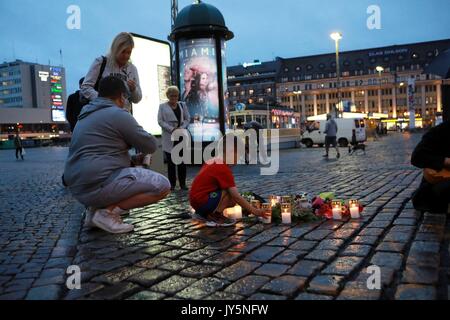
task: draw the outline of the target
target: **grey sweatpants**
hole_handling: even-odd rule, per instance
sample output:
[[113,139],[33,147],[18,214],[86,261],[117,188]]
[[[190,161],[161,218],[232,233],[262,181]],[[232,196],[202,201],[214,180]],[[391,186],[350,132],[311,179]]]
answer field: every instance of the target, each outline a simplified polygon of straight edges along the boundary
[[162,175],[151,170],[140,168],[126,168],[121,170],[115,179],[104,186],[102,186],[92,192],[72,195],[80,202],[87,207],[100,208],[104,208],[130,198],[135,195],[142,194],[157,195],[170,190],[171,185],[168,179]]

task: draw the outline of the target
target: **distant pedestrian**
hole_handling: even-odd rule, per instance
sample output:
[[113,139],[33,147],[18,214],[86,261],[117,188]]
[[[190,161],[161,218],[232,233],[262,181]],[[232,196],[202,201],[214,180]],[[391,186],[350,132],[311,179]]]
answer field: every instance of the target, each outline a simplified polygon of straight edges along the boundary
[[338,127],[336,121],[332,118],[330,114],[327,115],[327,120],[325,129],[324,133],[326,134],[325,141],[326,154],[323,156],[327,158],[329,157],[329,150],[330,146],[333,146],[336,150],[338,160],[340,157],[340,152],[337,143],[337,137]]
[[96,88],[97,80],[101,79],[108,76],[114,76],[124,81],[127,90],[125,110],[130,112],[132,109],[132,103],[139,103],[142,98],[142,94],[140,86],[138,71],[136,67],[129,61],[134,47],[134,41],[132,36],[130,33],[122,32],[116,36],[111,45],[110,51],[106,56],[99,57],[94,61],[89,70],[81,87],[81,93],[84,98],[90,101],[95,100],[98,96],[98,88]]
[[[71,132],[73,132],[76,124],[78,120],[78,117],[82,109],[83,105],[79,103],[80,99],[80,90],[79,90],[69,96],[67,102],[66,116],[71,128]],[[83,83],[85,78],[84,77],[79,80],[79,87],[81,90],[81,86]]]
[[16,133],[14,140],[14,144],[16,149],[16,160],[19,160],[19,156],[20,154],[21,160],[24,160],[23,153],[23,146],[19,133]]

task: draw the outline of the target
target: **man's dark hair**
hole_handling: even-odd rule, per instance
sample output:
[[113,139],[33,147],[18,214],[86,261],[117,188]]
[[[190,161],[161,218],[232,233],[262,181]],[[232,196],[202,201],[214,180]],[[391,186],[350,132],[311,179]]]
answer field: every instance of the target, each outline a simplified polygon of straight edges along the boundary
[[80,79],[79,82],[79,83],[80,88],[83,83],[85,78],[85,77],[84,77]]
[[101,97],[113,99],[120,98],[122,94],[126,94],[127,90],[123,81],[123,80],[113,76],[109,76],[102,79],[99,84],[99,92],[98,90],[99,97]]

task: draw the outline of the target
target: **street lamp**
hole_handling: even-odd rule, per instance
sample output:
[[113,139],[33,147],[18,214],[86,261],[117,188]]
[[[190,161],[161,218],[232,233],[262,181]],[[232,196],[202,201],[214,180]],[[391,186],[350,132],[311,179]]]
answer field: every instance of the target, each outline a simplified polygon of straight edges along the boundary
[[[330,36],[335,42],[336,54],[336,63],[337,81],[338,101],[338,106],[342,105],[341,104],[341,96],[340,85],[341,87],[340,78],[340,72],[339,53],[339,41],[343,38],[341,33],[337,32],[333,32]],[[335,107],[335,113],[336,119],[338,116],[338,108]]]
[[297,95],[297,99],[300,104],[301,112],[301,120],[303,123],[303,120],[305,116],[305,112],[303,104],[302,105],[300,97],[302,93],[302,91],[300,90],[296,91],[293,91],[293,93],[296,97]]
[[382,113],[382,98],[381,93],[382,95],[382,89],[381,76],[384,69],[382,66],[378,66],[377,65],[376,70],[379,74],[379,105],[378,109],[379,113]]

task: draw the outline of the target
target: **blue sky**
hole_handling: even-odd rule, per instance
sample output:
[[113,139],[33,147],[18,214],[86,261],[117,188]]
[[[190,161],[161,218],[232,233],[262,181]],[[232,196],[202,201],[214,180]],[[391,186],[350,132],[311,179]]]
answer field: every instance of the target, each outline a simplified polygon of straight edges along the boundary
[[[230,29],[235,33],[235,37],[228,45],[228,64],[235,64],[256,60],[272,60],[275,56],[288,57],[325,53],[334,51],[334,45],[328,34],[337,29],[343,33],[342,50],[351,50],[390,45],[450,38],[450,0],[323,0],[319,1],[293,0],[206,0],[221,10]],[[63,49],[63,60],[67,75],[68,94],[75,90],[79,78],[83,76],[94,58],[106,52],[114,36],[121,31],[129,31],[165,40],[170,32],[170,0],[22,0],[8,1],[0,0],[0,62],[18,59],[46,64],[50,61],[54,65],[60,65],[59,49]],[[66,29],[67,7],[72,4],[81,7],[81,30],[70,30]],[[381,30],[369,30],[365,24],[369,15],[365,12],[370,5],[378,5],[381,9]],[[179,0],[180,10],[191,3],[191,0]]]

